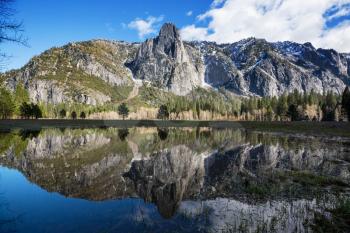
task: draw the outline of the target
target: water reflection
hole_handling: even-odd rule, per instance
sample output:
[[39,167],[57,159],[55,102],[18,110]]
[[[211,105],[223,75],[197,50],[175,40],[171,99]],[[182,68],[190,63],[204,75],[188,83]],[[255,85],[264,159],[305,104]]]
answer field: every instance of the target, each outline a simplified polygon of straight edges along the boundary
[[[47,129],[40,132],[13,132],[0,134],[0,164],[21,171],[27,179],[50,192],[57,192],[65,196],[97,201],[103,201],[130,198],[142,198],[145,202],[154,203],[164,221],[172,222],[177,226],[185,226],[188,221],[191,226],[186,230],[174,227],[177,231],[200,232],[234,232],[240,230],[244,232],[303,232],[308,230],[307,223],[312,221],[315,211],[324,211],[335,206],[341,199],[348,197],[350,178],[350,146],[348,141],[330,141],[325,138],[299,137],[248,132],[241,129],[227,129],[215,130],[207,128],[164,129],[156,128],[110,129],[69,129],[63,130]],[[133,215],[135,225],[142,215],[142,223],[152,227],[151,232],[162,232],[156,226],[165,223],[152,224],[151,212],[139,208]]]
[[125,129],[118,129],[118,135],[121,141],[125,141],[128,135],[129,135],[129,131],[126,127]]

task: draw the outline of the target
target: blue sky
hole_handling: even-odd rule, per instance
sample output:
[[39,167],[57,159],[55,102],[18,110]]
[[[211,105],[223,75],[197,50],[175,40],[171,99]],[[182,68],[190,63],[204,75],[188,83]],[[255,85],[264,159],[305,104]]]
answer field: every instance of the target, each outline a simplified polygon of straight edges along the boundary
[[[146,18],[150,16],[154,16],[158,17],[163,15],[164,21],[168,21],[176,23],[179,27],[193,22],[195,15],[207,10],[211,2],[210,0],[191,1],[187,0],[166,1],[162,0],[131,0],[127,1],[99,0],[63,0],[59,1],[55,0],[18,0],[14,6],[18,12],[16,18],[23,21],[25,30],[25,36],[28,37],[29,48],[14,44],[9,43],[1,45],[1,50],[9,54],[11,57],[6,65],[6,69],[18,68],[25,64],[33,55],[37,55],[49,48],[55,46],[59,46],[72,41],[79,41],[100,38],[131,41],[141,41],[136,31],[122,25],[128,24],[136,18]],[[193,11],[193,16],[188,16],[185,14],[190,11]]]
[[270,41],[291,40],[298,42],[310,41],[317,46],[321,47],[334,48],[343,52],[350,52],[350,0],[226,0],[130,0],[126,1],[98,0],[60,0],[17,0],[14,7],[18,11],[16,18],[23,21],[25,29],[25,35],[28,39],[29,48],[14,44],[7,43],[1,45],[1,50],[11,56],[6,65],[6,69],[18,68],[24,65],[32,57],[54,46],[60,46],[72,41],[79,41],[100,38],[130,41],[141,41],[148,37],[154,36],[163,22],[173,22],[180,28],[184,39],[191,40],[209,40],[221,43],[226,42],[233,42],[251,36],[264,38]]

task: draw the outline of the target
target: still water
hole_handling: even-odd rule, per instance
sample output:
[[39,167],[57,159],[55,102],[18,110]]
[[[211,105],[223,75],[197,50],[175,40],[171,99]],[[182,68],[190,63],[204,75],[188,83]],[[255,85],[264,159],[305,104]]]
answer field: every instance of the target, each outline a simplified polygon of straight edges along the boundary
[[140,128],[122,129],[111,128],[107,129],[47,129],[35,132],[14,131],[0,134],[0,232],[40,233],[45,232],[80,232],[84,233],[123,232],[309,232],[316,231],[320,224],[332,218],[333,211],[349,199],[350,175],[350,142],[346,139],[337,139],[251,132],[242,129],[174,128],[165,129],[155,128]]

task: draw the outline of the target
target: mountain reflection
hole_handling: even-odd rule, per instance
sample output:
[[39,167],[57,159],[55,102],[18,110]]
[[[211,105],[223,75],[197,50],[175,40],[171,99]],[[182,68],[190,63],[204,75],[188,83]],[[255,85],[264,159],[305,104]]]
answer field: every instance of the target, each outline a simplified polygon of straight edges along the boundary
[[[337,195],[347,189],[350,183],[350,146],[348,141],[330,141],[324,138],[296,137],[250,132],[240,129],[227,129],[217,130],[206,128],[163,129],[152,128],[110,129],[68,129],[64,130],[46,129],[39,132],[21,132],[1,133],[0,164],[20,171],[31,181],[50,192],[57,192],[63,195],[91,200],[107,200],[131,197],[139,197],[156,205],[160,214],[167,219],[175,218],[179,214],[197,215],[199,211],[211,210],[206,214],[211,217],[210,221],[214,221],[217,207],[224,205],[228,208],[222,218],[228,214],[229,210],[240,209],[242,214],[263,214],[263,210],[276,214],[287,206],[293,205],[302,208],[312,205],[314,198]],[[306,215],[299,213],[298,220],[303,221]],[[251,223],[252,229],[257,229],[258,225]],[[269,224],[273,221],[270,215]],[[288,216],[296,213],[288,212]],[[295,204],[282,204],[291,202]],[[324,206],[332,204],[327,202]]]

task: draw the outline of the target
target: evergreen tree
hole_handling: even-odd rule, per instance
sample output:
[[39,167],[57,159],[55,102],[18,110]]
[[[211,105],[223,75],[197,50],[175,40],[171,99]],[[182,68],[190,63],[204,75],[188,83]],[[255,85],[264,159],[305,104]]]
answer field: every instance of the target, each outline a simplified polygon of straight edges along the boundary
[[118,109],[118,113],[121,117],[122,115],[123,121],[127,116],[128,118],[129,113],[129,110],[126,104],[125,103],[121,103],[123,104],[119,105]]
[[168,107],[165,105],[161,105],[159,109],[157,117],[159,118],[157,119],[167,119],[169,118],[169,114]]
[[66,111],[67,110],[64,109],[60,110],[59,114],[60,118],[65,118],[66,116]]
[[342,97],[342,107],[345,111],[347,114],[349,122],[350,120],[350,90],[348,86],[347,86],[344,91]]
[[288,109],[288,104],[287,99],[288,99],[286,95],[282,95],[278,100],[277,107],[277,115],[281,117],[282,117],[286,116]]
[[271,106],[268,106],[267,109],[266,113],[266,117],[268,121],[272,121],[273,119],[273,111]]
[[36,104],[31,103],[30,106],[30,116],[36,119],[41,118],[42,118],[42,112],[39,106]]
[[81,112],[80,114],[80,118],[83,119],[87,118],[86,117],[86,116],[85,112]]
[[15,110],[15,105],[12,96],[10,92],[3,88],[0,88],[0,117],[3,119],[10,118],[13,114]]
[[74,121],[77,117],[77,114],[74,110],[71,114],[71,117]]
[[31,106],[25,102],[21,104],[19,108],[21,118],[28,119],[30,118],[32,114],[31,110]]
[[300,119],[299,113],[297,107],[295,104],[291,104],[288,109],[287,115],[291,118],[292,122],[293,121],[301,120]]

